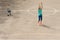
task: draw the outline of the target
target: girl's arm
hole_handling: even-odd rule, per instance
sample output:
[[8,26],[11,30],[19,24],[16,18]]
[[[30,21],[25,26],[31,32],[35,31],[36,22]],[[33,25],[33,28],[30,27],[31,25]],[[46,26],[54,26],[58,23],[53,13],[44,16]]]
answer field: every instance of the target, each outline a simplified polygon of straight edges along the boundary
[[43,9],[43,5],[41,1],[41,6]]

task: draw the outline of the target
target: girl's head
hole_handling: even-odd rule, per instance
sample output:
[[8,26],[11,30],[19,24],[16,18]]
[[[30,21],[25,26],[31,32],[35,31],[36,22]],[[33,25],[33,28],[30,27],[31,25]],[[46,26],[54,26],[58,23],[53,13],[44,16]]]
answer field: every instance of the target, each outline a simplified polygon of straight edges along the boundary
[[41,9],[41,6],[39,5],[38,9]]
[[40,5],[38,9],[41,9]]

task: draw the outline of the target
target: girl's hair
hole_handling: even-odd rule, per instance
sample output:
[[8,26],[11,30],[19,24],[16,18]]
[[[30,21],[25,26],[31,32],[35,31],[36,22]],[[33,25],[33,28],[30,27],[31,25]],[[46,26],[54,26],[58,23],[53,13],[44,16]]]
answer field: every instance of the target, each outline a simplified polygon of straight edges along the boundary
[[40,6],[38,9],[42,9]]

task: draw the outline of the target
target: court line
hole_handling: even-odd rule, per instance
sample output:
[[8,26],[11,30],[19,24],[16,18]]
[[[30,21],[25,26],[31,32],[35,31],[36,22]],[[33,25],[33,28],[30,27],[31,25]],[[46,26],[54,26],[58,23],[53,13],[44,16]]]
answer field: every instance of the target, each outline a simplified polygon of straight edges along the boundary
[[[52,14],[45,15],[48,16],[54,15],[58,12],[60,12],[60,11],[54,8],[50,7],[49,6],[49,10],[42,10],[44,11],[42,12],[47,12],[48,11],[48,13],[52,12]],[[37,12],[37,8],[36,10],[34,9],[35,10],[27,9],[25,10],[12,10],[16,12],[17,11],[19,11],[24,12],[22,11],[26,12],[30,12],[35,11]],[[50,9],[51,9],[51,10],[50,11]]]

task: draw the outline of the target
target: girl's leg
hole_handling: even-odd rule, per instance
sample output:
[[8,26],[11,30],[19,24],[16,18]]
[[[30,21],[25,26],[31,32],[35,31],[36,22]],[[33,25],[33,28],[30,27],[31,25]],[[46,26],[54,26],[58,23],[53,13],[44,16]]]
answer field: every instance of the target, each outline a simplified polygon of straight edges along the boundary
[[42,14],[40,17],[39,15],[39,19],[38,24],[41,25],[42,25]]
[[41,17],[41,25],[42,23],[42,15]]
[[9,16],[9,13],[6,15]]
[[40,21],[40,16],[38,16],[38,24],[39,26],[41,22]]

